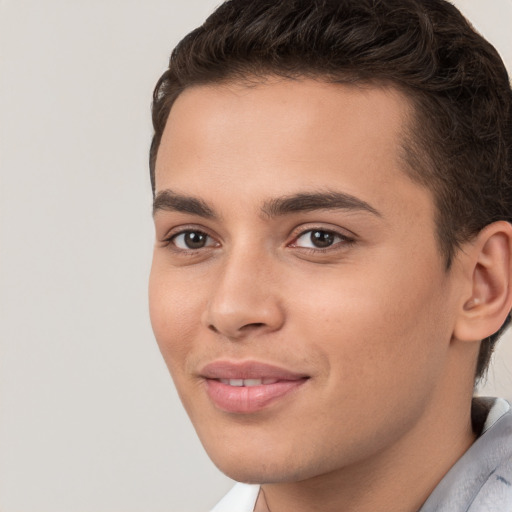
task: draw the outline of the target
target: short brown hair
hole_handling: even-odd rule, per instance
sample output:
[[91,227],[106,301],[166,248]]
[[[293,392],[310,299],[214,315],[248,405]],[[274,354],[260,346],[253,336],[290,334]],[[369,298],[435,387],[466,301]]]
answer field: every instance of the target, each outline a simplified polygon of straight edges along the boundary
[[[221,5],[203,24],[185,37],[172,52],[169,66],[155,86],[152,109],[154,132],[150,153],[151,182],[154,190],[156,155],[171,107],[181,92],[190,86],[227,81],[244,81],[272,75],[289,78],[312,77],[331,82],[390,83],[407,95],[414,106],[415,118],[403,143],[406,172],[415,180],[433,191],[437,210],[437,236],[449,270],[456,249],[487,225],[498,220],[512,221],[512,93],[506,69],[495,48],[476,32],[456,8],[446,0],[229,0]],[[482,342],[475,377],[481,378],[489,363],[496,341],[510,321],[510,314],[500,330]]]

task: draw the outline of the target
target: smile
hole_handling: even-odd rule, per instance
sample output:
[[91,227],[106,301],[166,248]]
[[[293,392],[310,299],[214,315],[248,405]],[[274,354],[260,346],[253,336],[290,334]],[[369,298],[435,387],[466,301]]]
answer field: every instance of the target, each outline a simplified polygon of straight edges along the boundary
[[307,382],[309,376],[292,372],[288,370],[265,364],[253,362],[238,363],[222,362],[216,362],[204,367],[201,373],[206,383],[206,392],[209,398],[218,409],[228,413],[245,414],[258,412],[281,400]]
[[277,383],[277,379],[267,378],[261,379],[219,379],[220,383],[236,387],[250,387],[271,384]]

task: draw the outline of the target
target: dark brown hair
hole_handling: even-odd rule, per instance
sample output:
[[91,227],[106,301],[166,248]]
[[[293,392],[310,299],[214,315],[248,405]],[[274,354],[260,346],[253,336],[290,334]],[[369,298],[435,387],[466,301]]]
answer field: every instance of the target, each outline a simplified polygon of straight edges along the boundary
[[[506,69],[495,48],[477,33],[454,6],[442,0],[231,0],[224,3],[199,27],[186,36],[172,52],[169,66],[155,87],[152,110],[154,133],[150,153],[150,168],[153,191],[155,184],[155,162],[160,142],[171,107],[181,91],[192,86],[227,81],[258,80],[270,75],[290,78],[313,77],[324,81],[346,83],[391,84],[403,92],[414,105],[414,119],[403,142],[403,152],[406,170],[411,178],[433,191],[437,209],[437,236],[449,270],[456,249],[487,225],[498,220],[512,221],[512,175],[512,93]],[[476,370],[477,379],[484,374],[497,340],[510,321],[510,314],[499,331],[482,342]]]

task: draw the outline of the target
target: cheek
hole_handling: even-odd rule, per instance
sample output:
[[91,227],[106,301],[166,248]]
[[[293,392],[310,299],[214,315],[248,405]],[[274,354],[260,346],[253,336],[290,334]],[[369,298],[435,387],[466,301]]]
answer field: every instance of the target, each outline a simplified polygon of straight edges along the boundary
[[379,387],[385,382],[392,387],[408,379],[427,380],[437,371],[439,359],[447,347],[451,332],[450,319],[446,313],[448,300],[443,291],[443,276],[430,272],[420,275],[411,268],[402,267],[394,269],[388,265],[376,272],[358,272],[353,270],[346,275],[326,281],[323,286],[311,287],[304,302],[299,303],[297,298],[296,315],[301,324],[306,339],[313,340],[317,350],[327,355],[334,378],[340,378]]
[[169,273],[161,270],[158,264],[154,262],[151,271],[149,283],[149,308],[151,323],[156,340],[167,365],[174,376],[176,370],[181,366],[190,348],[199,324],[199,316],[197,302],[197,294],[190,289],[191,283],[187,284],[182,282]]

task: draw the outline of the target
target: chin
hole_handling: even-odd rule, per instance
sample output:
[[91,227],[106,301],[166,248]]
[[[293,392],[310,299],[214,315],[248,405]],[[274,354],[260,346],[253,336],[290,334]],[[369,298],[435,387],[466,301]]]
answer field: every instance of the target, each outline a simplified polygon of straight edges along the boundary
[[214,459],[213,461],[220,471],[230,478],[238,482],[252,484],[289,483],[304,480],[314,475],[307,475],[307,472],[299,470],[288,464],[288,461],[268,464],[264,461],[256,460],[251,461],[240,459],[237,461],[217,463]]
[[307,459],[305,450],[298,454],[296,448],[291,451],[276,448],[278,445],[273,443],[263,447],[250,447],[233,444],[226,446],[205,447],[210,458],[219,470],[230,478],[238,482],[254,484],[279,483],[287,483],[300,481],[317,476],[327,469]]

